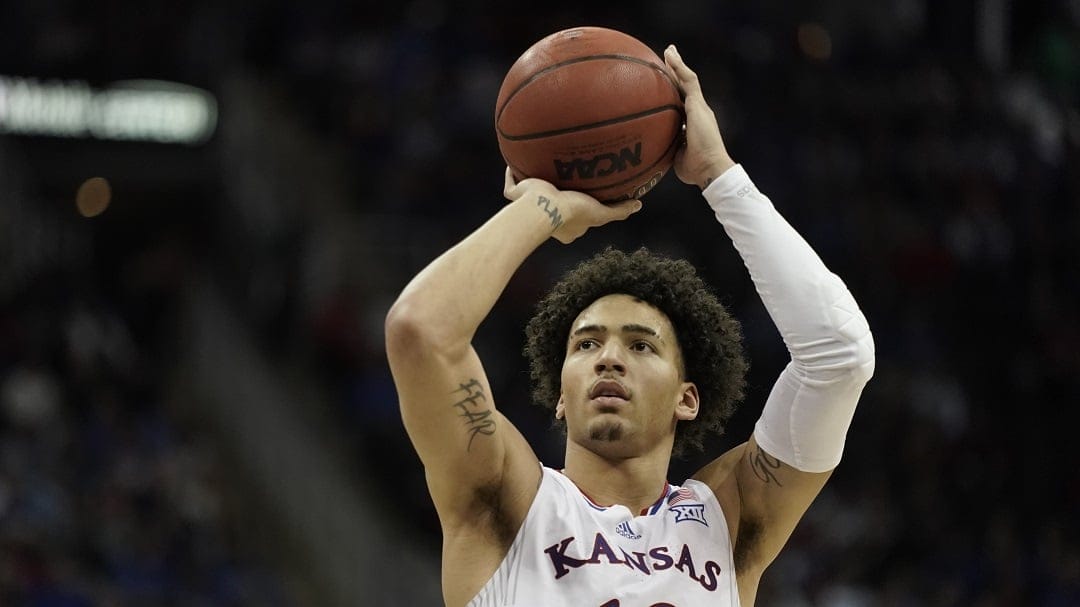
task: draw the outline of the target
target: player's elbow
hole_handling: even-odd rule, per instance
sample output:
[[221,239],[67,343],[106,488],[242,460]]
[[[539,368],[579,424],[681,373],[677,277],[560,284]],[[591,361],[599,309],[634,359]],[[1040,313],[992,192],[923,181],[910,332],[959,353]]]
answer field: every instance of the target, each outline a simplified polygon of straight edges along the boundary
[[417,352],[432,348],[438,339],[437,332],[437,327],[423,305],[419,305],[413,298],[403,296],[394,303],[387,314],[384,325],[387,350],[390,355]]
[[400,301],[394,304],[389,311],[384,321],[384,336],[387,353],[392,357],[397,353],[408,350],[411,345],[417,343],[419,336],[419,326],[415,317],[410,317],[404,309]]
[[454,341],[442,330],[443,325],[424,311],[423,307],[413,306],[408,299],[399,299],[388,312],[384,322],[384,331],[386,350],[392,364],[399,359],[409,360],[416,357],[454,350]]
[[844,306],[844,313],[833,315],[834,321],[821,329],[818,337],[809,339],[790,347],[793,362],[804,378],[829,382],[843,381],[849,383],[863,385],[869,381],[875,370],[875,347],[872,333],[864,316],[857,306]]
[[876,361],[875,346],[872,333],[868,330],[863,336],[851,342],[849,348],[851,352],[848,358],[848,362],[845,366],[853,382],[864,385],[871,379],[875,371]]
[[844,369],[853,382],[864,385],[869,381],[874,372],[876,361],[874,338],[868,321],[849,292],[841,299],[845,309],[842,314],[837,315],[841,321],[836,327],[836,339],[841,343],[844,354],[841,361],[840,368]]
[[387,352],[391,359],[408,353],[426,349],[433,340],[432,330],[421,314],[405,300],[398,300],[391,308],[387,314],[384,324],[384,330]]
[[825,312],[819,340],[809,339],[798,352],[793,351],[794,360],[807,371],[829,377],[840,376],[853,383],[864,384],[873,376],[875,364],[875,346],[870,326],[854,297],[840,278],[831,274],[830,279],[821,283],[819,293]]

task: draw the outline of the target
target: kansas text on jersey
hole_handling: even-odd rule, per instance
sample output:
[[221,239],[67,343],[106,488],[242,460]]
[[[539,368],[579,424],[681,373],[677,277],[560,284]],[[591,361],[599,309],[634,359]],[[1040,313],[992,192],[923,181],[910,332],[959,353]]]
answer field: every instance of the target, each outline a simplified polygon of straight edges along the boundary
[[520,530],[499,567],[468,607],[536,607],[553,605],[647,607],[658,604],[682,607],[707,604],[722,607],[739,606],[733,562],[732,546],[723,512],[711,490],[705,484],[689,479],[682,487],[668,486],[655,504],[635,515],[622,505],[606,507],[594,503],[560,472],[544,467],[541,486]]

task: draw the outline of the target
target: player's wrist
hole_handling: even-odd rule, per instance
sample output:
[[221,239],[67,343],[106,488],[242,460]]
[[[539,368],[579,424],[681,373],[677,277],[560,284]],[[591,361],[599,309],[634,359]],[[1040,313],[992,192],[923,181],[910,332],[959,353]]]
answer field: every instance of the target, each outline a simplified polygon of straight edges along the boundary
[[706,165],[705,169],[699,173],[699,177],[697,184],[703,191],[713,182],[721,176],[736,164],[730,156],[726,154],[710,161]]
[[529,226],[529,232],[541,241],[553,235],[566,224],[572,214],[572,210],[557,190],[548,191],[542,188],[531,188],[508,203],[518,221]]

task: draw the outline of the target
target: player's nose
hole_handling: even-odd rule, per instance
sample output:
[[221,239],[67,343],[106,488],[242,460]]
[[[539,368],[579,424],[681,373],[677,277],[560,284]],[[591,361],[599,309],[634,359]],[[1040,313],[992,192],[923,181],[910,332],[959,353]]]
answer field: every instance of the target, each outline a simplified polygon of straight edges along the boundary
[[613,372],[621,374],[625,373],[626,369],[621,349],[616,340],[609,340],[604,345],[600,351],[594,364],[594,368],[597,374],[601,375],[607,372]]

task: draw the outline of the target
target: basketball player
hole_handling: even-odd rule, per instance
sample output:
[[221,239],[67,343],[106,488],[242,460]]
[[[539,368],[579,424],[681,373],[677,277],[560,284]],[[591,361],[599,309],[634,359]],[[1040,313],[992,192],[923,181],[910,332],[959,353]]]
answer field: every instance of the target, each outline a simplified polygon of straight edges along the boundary
[[695,75],[670,46],[664,56],[686,98],[686,143],[675,160],[677,178],[698,187],[738,251],[793,358],[775,384],[752,435],[677,487],[666,482],[671,453],[700,444],[707,431],[719,430],[741,395],[744,371],[738,326],[686,263],[660,258],[642,250],[628,255],[611,249],[572,271],[542,302],[526,333],[536,391],[567,429],[565,469],[543,467],[523,437],[497,409],[471,338],[522,261],[550,236],[567,244],[594,227],[627,218],[641,207],[638,200],[607,206],[582,193],[556,190],[551,184],[530,178],[515,184],[508,170],[504,195],[511,201],[495,216],[420,272],[402,292],[386,320],[387,349],[406,429],[423,462],[444,535],[442,575],[444,598],[449,606],[687,607],[753,605],[762,573],[775,558],[838,462],[857,401],[874,368],[874,348],[868,325],[842,280],[832,274],[730,157]]

